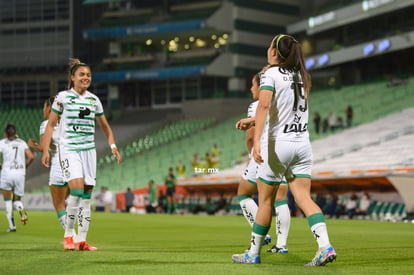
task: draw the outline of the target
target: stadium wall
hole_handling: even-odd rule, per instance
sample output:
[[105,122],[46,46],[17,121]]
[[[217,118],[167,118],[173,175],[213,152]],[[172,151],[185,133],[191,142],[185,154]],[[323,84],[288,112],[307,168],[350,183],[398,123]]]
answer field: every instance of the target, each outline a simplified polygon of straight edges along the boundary
[[413,196],[414,192],[414,177],[412,176],[389,176],[388,178],[389,180],[394,186],[402,197],[406,206],[406,210],[408,214],[414,215],[414,200]]

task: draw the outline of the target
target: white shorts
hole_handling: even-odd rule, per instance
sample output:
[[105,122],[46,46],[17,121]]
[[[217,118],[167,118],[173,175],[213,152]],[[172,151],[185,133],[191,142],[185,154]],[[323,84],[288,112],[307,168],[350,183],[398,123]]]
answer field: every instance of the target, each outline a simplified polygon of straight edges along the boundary
[[243,179],[253,184],[256,184],[257,174],[258,165],[253,158],[251,158],[242,176]]
[[2,172],[1,174],[0,185],[0,189],[6,191],[13,191],[13,193],[17,196],[22,197],[24,196],[25,182],[25,175],[23,174],[17,173],[19,174],[8,173]]
[[67,183],[66,182],[63,176],[63,174],[61,166],[59,160],[59,156],[57,155],[53,157],[52,158],[49,176],[49,186],[57,186],[61,187],[66,186]]
[[267,144],[263,144],[261,150],[261,155],[264,161],[264,163],[259,166],[258,173],[258,177],[264,182],[270,184],[279,184],[283,183],[284,179],[291,179],[296,177],[301,178],[311,178],[312,162],[312,149],[309,141],[304,141],[296,142],[280,140],[272,140]]
[[77,178],[83,178],[85,185],[95,186],[96,182],[96,150],[90,150],[77,152],[67,151],[66,152],[63,148],[60,152],[60,162],[63,173],[64,180],[67,182]]

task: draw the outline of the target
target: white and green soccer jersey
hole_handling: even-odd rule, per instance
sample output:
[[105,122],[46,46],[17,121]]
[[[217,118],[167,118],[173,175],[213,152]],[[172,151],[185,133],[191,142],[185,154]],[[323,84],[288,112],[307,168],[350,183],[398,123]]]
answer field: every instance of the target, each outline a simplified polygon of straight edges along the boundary
[[257,100],[253,102],[249,105],[247,115],[248,118],[255,117],[256,111],[258,104],[258,100]]
[[[51,158],[53,158],[57,155],[58,149],[58,143],[57,145],[58,139],[58,130],[59,124],[57,124],[53,132],[50,146],[49,150],[51,155]],[[39,137],[43,136],[45,134],[47,123],[48,125],[48,120],[46,120],[41,123],[39,131]]]
[[19,138],[12,140],[7,139],[9,138],[4,138],[0,140],[0,153],[2,154],[3,160],[1,171],[1,176],[4,182],[4,177],[8,177],[12,175],[26,175],[26,158],[25,151],[29,148],[26,142]]
[[[258,105],[259,102],[260,101],[256,100],[249,105],[247,115],[248,118],[257,116],[256,115],[256,112]],[[269,121],[269,116],[267,116],[261,137],[260,141],[262,142],[260,143],[267,143],[267,139],[268,131],[267,133]]]
[[269,90],[273,92],[273,95],[268,117],[269,121],[269,138],[281,140],[286,140],[297,141],[309,139],[309,134],[307,130],[308,126],[308,109],[307,102],[305,99],[304,89],[300,73],[295,73],[276,66],[268,69],[261,77],[260,90]]
[[103,115],[103,107],[101,102],[97,96],[88,91],[86,91],[83,96],[79,94],[73,89],[69,89],[71,90],[59,92],[52,106],[52,111],[56,113],[60,116],[60,125],[58,129],[59,135],[58,143],[68,151],[84,151],[94,149],[95,147],[94,135],[95,131],[95,117]]

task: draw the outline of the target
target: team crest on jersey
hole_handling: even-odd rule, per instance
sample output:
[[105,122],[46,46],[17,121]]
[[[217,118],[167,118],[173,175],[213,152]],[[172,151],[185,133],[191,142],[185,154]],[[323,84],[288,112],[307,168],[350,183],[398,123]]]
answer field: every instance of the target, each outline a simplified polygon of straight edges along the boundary
[[299,123],[301,119],[301,117],[296,114],[295,115],[294,122],[297,123]]
[[65,178],[69,178],[70,177],[70,173],[68,169],[65,169],[64,172]]
[[89,100],[90,104],[94,105],[96,103],[96,99],[92,97],[90,97]]

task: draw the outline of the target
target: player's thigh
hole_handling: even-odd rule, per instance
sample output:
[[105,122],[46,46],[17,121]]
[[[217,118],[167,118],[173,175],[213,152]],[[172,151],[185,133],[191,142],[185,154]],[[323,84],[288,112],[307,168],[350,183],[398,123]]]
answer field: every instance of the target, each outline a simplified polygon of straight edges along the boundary
[[24,195],[25,187],[25,175],[16,175],[13,180],[14,184],[14,189],[13,191],[14,195],[21,197],[25,196]]
[[67,184],[63,176],[63,171],[58,159],[57,158],[53,158],[51,162],[51,166],[49,176],[49,186],[53,186],[62,187],[67,186]]
[[[74,152],[62,150],[60,153],[60,164],[62,171],[64,179],[68,183],[70,188],[83,188],[82,186],[78,186],[79,184],[83,184],[83,179],[84,177],[82,160],[79,152]],[[81,183],[79,179],[82,179]]]
[[85,185],[94,186],[96,185],[96,162],[97,164],[96,150],[90,150],[86,151],[82,151],[81,154],[82,162],[84,170],[84,177]]

